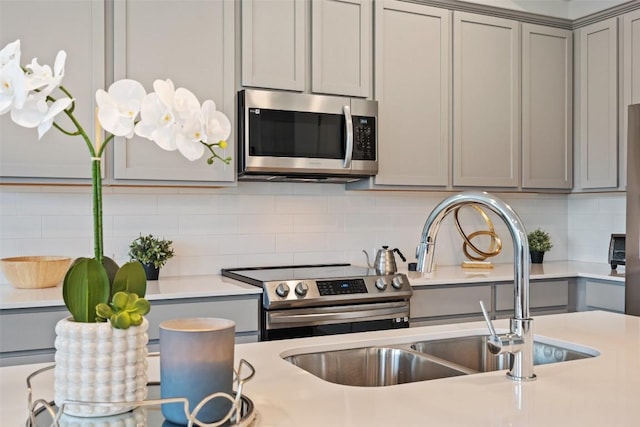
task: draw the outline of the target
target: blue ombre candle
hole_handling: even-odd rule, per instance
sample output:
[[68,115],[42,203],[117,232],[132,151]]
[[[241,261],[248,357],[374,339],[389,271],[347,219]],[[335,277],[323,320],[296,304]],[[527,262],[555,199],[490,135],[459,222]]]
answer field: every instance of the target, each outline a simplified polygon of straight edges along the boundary
[[[211,318],[182,318],[164,321],[160,325],[160,362],[161,398],[184,397],[188,399],[190,413],[206,397],[217,392],[233,393],[233,381],[235,324],[232,320]],[[217,398],[208,402],[197,414],[197,419],[204,423],[212,423],[222,419],[231,408],[232,403],[226,398]],[[162,414],[168,421],[184,425],[188,423],[183,403],[162,404]]]

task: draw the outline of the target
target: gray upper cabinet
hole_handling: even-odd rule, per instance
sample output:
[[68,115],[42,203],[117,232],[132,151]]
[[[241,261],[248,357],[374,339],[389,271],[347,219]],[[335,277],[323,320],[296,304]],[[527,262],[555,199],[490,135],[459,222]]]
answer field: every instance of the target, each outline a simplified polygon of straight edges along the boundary
[[620,187],[626,187],[626,165],[628,118],[628,105],[633,104],[640,103],[640,9],[628,13],[622,16],[622,54],[621,63],[622,71],[621,98],[622,102],[620,115],[621,119],[620,140],[620,149],[621,153],[620,160]]
[[[223,111],[233,123],[235,114],[234,101],[235,96],[234,71],[234,3],[223,0],[201,1],[189,1],[171,0],[156,2],[136,0],[114,1],[114,78],[131,78],[139,81],[151,92],[153,81],[171,79],[176,88],[183,87],[194,93],[201,103],[209,98],[215,102],[217,109]],[[189,161],[177,152],[165,152],[153,142],[137,136],[129,140],[117,138],[114,145],[114,177],[116,181],[129,180],[158,182],[195,181],[206,184],[225,185],[235,182],[235,159],[228,166],[217,160],[214,165],[208,165],[204,157],[193,162]],[[234,157],[233,131],[224,155]]]
[[311,18],[312,92],[363,97],[370,97],[372,46],[372,0],[315,0],[310,3],[312,7]]
[[522,24],[522,188],[542,188],[571,189],[573,184],[572,117],[572,68],[572,31],[530,24]]
[[520,132],[520,99],[519,22],[511,20],[454,11],[453,53],[453,186],[514,187],[519,186]]
[[[17,39],[21,40],[22,59],[21,65],[26,65],[36,56],[40,64],[53,66],[58,51],[65,50],[67,54],[65,76],[62,83],[72,94],[75,100],[75,116],[91,138],[94,134],[94,96],[96,89],[104,87],[104,3],[100,1],[83,2],[73,1],[40,2],[16,1],[1,1],[0,6],[0,44],[1,48]],[[81,136],[68,136],[52,127],[39,141],[37,130],[24,128],[13,123],[8,113],[0,116],[0,173],[2,182],[48,181],[65,181],[91,178],[90,154]],[[74,125],[61,113],[55,120],[64,128],[75,132]]]
[[302,91],[305,89],[305,58],[307,33],[306,16],[307,1],[299,0],[245,0],[241,2],[242,29],[242,86]]
[[244,0],[240,3],[241,9],[242,67],[242,86],[361,97],[368,98],[371,94],[372,46],[372,0],[315,0],[310,2],[303,0]]
[[579,82],[577,125],[577,133],[576,146],[579,168],[577,187],[583,189],[615,188],[618,184],[618,134],[617,111],[618,107],[617,18],[612,18],[580,28],[577,32],[576,67],[576,77]]
[[376,30],[375,97],[379,102],[379,172],[375,179],[375,184],[392,185],[447,186],[449,177],[450,117],[450,58],[451,46],[450,27],[451,11],[395,0],[376,1],[375,26]]

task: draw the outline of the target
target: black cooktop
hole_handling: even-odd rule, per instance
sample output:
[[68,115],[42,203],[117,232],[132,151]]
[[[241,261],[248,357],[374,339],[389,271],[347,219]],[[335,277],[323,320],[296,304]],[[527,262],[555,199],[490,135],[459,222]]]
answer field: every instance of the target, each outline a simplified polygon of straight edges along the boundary
[[261,267],[252,267],[225,269],[221,269],[221,274],[227,277],[257,286],[262,286],[264,282],[275,281],[282,280],[282,281],[298,279],[325,279],[376,276],[375,269],[347,264],[313,264],[311,265],[271,266]]

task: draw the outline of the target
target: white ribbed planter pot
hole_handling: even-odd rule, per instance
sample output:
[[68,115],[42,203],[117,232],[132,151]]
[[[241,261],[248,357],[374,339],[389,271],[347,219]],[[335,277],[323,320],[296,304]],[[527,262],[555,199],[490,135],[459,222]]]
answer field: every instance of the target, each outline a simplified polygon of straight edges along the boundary
[[[60,406],[64,402],[72,400],[90,402],[131,402],[143,400],[147,397],[147,362],[148,322],[145,318],[141,325],[127,329],[116,329],[111,327],[110,323],[84,323],[74,322],[70,317],[61,320],[56,324],[54,397],[56,405]],[[134,405],[100,405],[66,404],[64,414],[85,417],[98,417],[122,413],[133,409]]]

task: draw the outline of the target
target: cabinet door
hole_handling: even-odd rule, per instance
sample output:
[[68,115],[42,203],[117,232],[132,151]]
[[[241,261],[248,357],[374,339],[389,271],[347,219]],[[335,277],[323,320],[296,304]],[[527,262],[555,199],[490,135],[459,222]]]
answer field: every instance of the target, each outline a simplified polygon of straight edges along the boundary
[[375,179],[375,184],[443,186],[448,184],[449,171],[450,121],[450,53],[451,49],[450,24],[450,11],[401,1],[387,0],[376,2],[375,97],[379,102],[379,171]]
[[515,21],[454,11],[453,61],[454,75],[453,90],[454,94],[453,161],[453,186],[512,187],[519,186],[519,120],[520,114],[519,23]]
[[483,300],[489,308],[492,293],[491,289],[492,285],[488,283],[486,284],[463,286],[455,286],[451,285],[439,287],[428,287],[414,288],[414,293],[411,299],[410,308],[410,315],[411,319],[415,319],[442,316],[464,316],[482,313],[478,301]]
[[[530,281],[530,309],[533,311],[538,311],[546,309],[557,308],[564,312],[568,311],[569,301],[569,281],[565,280]],[[495,308],[497,311],[514,310],[514,287],[513,283],[507,283],[496,285],[496,303]]]
[[586,280],[585,285],[585,302],[587,310],[593,310],[602,309],[622,313],[624,313],[625,305],[625,289],[624,284],[620,283],[603,281]]
[[584,189],[609,188],[616,187],[618,175],[617,164],[618,160],[617,121],[617,20],[613,18],[584,27],[579,30],[579,77],[580,81],[579,124],[579,149],[580,179],[579,186]]
[[[62,85],[70,91],[76,102],[75,116],[89,135],[94,136],[94,96],[96,89],[104,87],[104,2],[99,0],[79,2],[75,0],[53,2],[32,0],[8,1],[2,0],[0,4],[0,48],[20,38],[21,44],[21,65],[27,65],[36,56],[41,65],[53,66],[58,51],[63,50],[67,53],[65,74]],[[68,136],[53,128],[39,140],[37,130],[24,128],[13,123],[8,113],[0,116],[0,173],[3,181],[15,178],[36,178],[40,181],[44,178],[91,178],[90,154],[81,136]],[[74,127],[63,113],[55,119],[64,128],[74,132]]]
[[313,0],[312,5],[312,92],[363,97],[369,97],[370,92],[372,20],[371,5],[371,0]]
[[572,139],[572,60],[572,31],[522,23],[522,188],[547,188],[568,189],[572,188],[572,166],[573,162]]
[[623,15],[622,20],[623,30],[622,45],[622,76],[623,80],[622,85],[622,95],[620,141],[620,160],[619,158],[620,171],[619,175],[620,181],[619,187],[626,187],[627,170],[626,172],[627,159],[628,105],[640,103],[640,9]]
[[242,11],[242,85],[247,86],[302,91],[305,87],[304,73],[305,69],[305,42],[307,38],[306,13],[306,3],[301,0],[246,0],[241,3]]
[[[140,81],[148,91],[152,91],[153,80],[171,79],[176,87],[184,87],[193,92],[201,102],[212,98],[218,109],[224,112],[231,120],[234,116],[234,42],[234,3],[221,0],[204,1],[192,0],[187,1],[171,0],[152,2],[138,0],[114,1],[115,53],[115,79],[130,78]],[[208,165],[204,157],[193,162],[189,161],[177,152],[165,152],[153,142],[136,136],[128,141],[118,137],[114,145],[114,178],[128,180],[224,182],[233,182],[235,177],[235,158],[229,166],[217,161],[213,165]],[[233,133],[223,155],[234,157]]]

